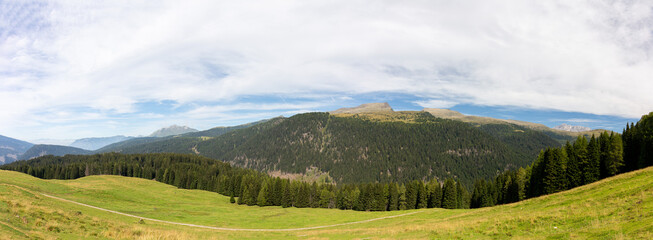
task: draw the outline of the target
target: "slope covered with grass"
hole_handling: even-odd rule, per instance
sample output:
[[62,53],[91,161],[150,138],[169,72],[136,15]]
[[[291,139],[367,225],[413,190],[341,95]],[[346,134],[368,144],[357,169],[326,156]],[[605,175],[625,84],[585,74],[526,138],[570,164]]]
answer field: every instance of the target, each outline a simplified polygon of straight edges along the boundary
[[487,238],[526,238],[531,239],[558,238],[653,239],[653,167],[607,179],[568,191],[512,204],[489,208],[470,210],[450,210],[436,209],[414,210],[412,215],[364,223],[310,230],[278,232],[254,231],[234,231],[214,230],[146,221],[139,223],[139,219],[102,211],[46,197],[42,193],[112,210],[150,218],[209,226],[239,228],[278,229],[319,226],[358,221],[400,214],[407,212],[360,212],[324,209],[305,209],[270,207],[250,207],[229,204],[228,197],[206,191],[178,189],[155,181],[115,176],[92,176],[74,180],[41,180],[18,172],[0,171],[0,236],[9,236],[14,239],[39,238],[106,238],[151,239],[300,238],[450,238],[482,239]]

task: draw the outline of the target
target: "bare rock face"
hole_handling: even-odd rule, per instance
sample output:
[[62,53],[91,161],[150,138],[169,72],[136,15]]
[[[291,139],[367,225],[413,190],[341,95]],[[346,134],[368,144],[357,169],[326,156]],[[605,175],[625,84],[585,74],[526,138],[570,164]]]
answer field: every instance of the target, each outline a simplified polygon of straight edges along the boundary
[[197,132],[198,130],[185,126],[184,126],[173,125],[168,127],[160,129],[148,136],[151,137],[163,137],[177,135],[192,132]]
[[553,128],[554,129],[565,131],[574,132],[578,132],[588,131],[592,130],[588,127],[580,126],[576,126],[568,125],[563,123],[563,124],[560,125]]
[[353,114],[360,113],[381,112],[394,112],[394,111],[387,102],[383,103],[371,103],[363,104],[359,106],[350,108],[341,108],[330,112],[328,112],[333,114],[346,113]]

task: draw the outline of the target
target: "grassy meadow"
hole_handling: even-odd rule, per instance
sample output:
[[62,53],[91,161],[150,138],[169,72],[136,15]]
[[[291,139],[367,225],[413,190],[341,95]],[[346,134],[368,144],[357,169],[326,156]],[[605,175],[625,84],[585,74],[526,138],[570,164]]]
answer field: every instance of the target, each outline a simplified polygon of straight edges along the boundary
[[[434,239],[653,239],[653,167],[621,175],[568,191],[507,205],[489,208],[464,210],[425,209],[406,211],[384,212],[361,212],[330,209],[307,209],[230,205],[228,197],[205,191],[180,189],[150,180],[113,176],[92,176],[74,180],[41,180],[18,172],[0,171],[0,239],[245,239]],[[281,229],[323,226],[364,220],[413,212],[418,213],[400,217],[362,223],[309,230],[283,231],[236,231],[216,230],[148,221],[98,210],[46,197],[39,193],[43,193],[107,209],[154,219],[209,226],[242,229]]]

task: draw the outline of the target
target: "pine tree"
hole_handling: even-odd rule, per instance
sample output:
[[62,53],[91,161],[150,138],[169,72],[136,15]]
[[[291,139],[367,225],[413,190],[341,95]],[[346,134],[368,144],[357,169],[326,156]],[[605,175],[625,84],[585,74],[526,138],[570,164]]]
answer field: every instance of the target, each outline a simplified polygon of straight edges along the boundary
[[586,164],[583,168],[584,172],[584,178],[583,185],[591,183],[599,180],[600,174],[600,145],[597,139],[593,135],[589,142],[587,149],[588,151],[587,156],[587,160]]
[[565,190],[567,185],[566,166],[567,157],[561,149],[555,148],[549,148],[545,150],[544,159],[545,157],[545,163],[543,183],[544,193],[547,194],[553,193]]
[[584,173],[583,168],[587,163],[587,139],[583,136],[578,136],[574,144],[570,148],[569,143],[565,146],[565,150],[569,159],[567,165],[567,177],[568,189],[574,188],[583,184]]
[[429,189],[430,189],[429,193],[429,197],[428,208],[439,208],[441,207],[442,195],[442,189],[439,182],[435,179],[433,179],[429,184]]
[[388,201],[388,205],[387,210],[390,211],[398,210],[399,197],[399,193],[398,188],[396,183],[390,183],[388,186],[388,194],[389,192]]
[[428,194],[424,184],[422,181],[418,181],[417,184],[417,200],[416,209],[426,208],[428,203],[427,201],[428,199]]
[[542,150],[538,156],[538,157],[533,163],[530,168],[529,181],[528,180],[527,195],[529,197],[535,197],[539,196],[543,194],[543,182],[545,161],[544,154],[544,150]]
[[258,194],[257,199],[257,205],[260,206],[268,206],[269,204],[270,196],[268,190],[270,187],[269,181],[265,181],[267,182],[263,183],[261,188]]
[[617,134],[611,133],[608,144],[607,151],[604,164],[605,173],[605,177],[613,176],[619,173],[622,168],[624,164],[623,161],[623,145],[621,137]]
[[600,179],[607,178],[605,177],[609,176],[607,167],[612,164],[609,163],[608,155],[610,143],[610,136],[607,131],[605,131],[600,134],[598,139],[600,148],[600,166],[599,164],[600,172]]
[[418,191],[417,180],[410,182],[406,184],[406,189],[405,193],[406,201],[406,209],[414,209],[417,205]]
[[293,201],[294,197],[292,193],[294,192],[291,186],[291,184],[289,180],[285,180],[283,183],[283,193],[281,202],[281,206],[285,208],[294,206],[293,205]]
[[442,208],[448,209],[452,209],[456,208],[457,201],[456,200],[457,193],[455,183],[452,178],[447,178],[444,184],[443,190],[442,203]]
[[400,189],[399,190],[399,210],[406,210],[407,208],[407,201],[405,191],[406,193],[406,189],[404,185],[401,185]]
[[465,188],[464,188],[460,182],[456,182],[456,208],[460,209],[469,208],[469,195]]

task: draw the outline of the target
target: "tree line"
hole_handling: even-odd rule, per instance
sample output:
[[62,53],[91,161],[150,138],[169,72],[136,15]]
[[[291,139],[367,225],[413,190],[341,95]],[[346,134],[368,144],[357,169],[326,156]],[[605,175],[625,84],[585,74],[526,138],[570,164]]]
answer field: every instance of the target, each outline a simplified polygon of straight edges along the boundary
[[622,134],[604,132],[597,136],[592,135],[589,140],[583,136],[579,136],[573,143],[568,142],[561,148],[547,148],[541,151],[536,160],[529,167],[506,171],[495,177],[494,181],[478,180],[474,183],[470,204],[471,208],[485,207],[515,202],[525,199],[567,190],[622,173],[647,167],[653,165],[653,112],[644,116],[635,124],[627,125]]
[[116,175],[149,179],[187,189],[198,189],[216,192],[231,197],[231,202],[239,204],[268,206],[352,209],[362,211],[385,211],[439,207],[446,208],[465,208],[469,206],[470,195],[461,183],[449,178],[442,184],[434,179],[428,182],[416,180],[404,184],[392,183],[336,184],[327,183],[319,184],[279,178],[249,169],[234,167],[227,163],[196,155],[165,153],[137,154],[106,153],[93,155],[68,155],[61,157],[49,155],[26,161],[20,161],[1,166],[1,169],[23,172],[42,179],[74,179],[91,175]]

